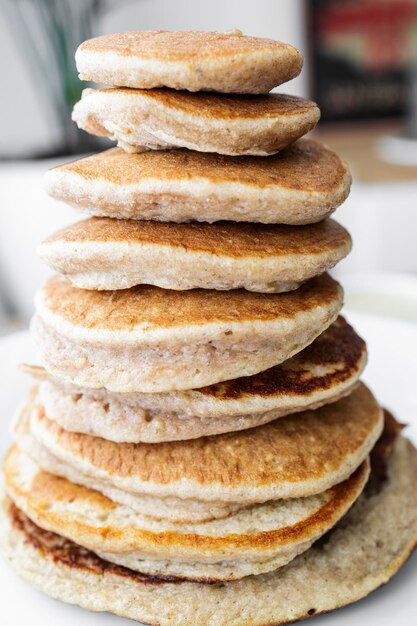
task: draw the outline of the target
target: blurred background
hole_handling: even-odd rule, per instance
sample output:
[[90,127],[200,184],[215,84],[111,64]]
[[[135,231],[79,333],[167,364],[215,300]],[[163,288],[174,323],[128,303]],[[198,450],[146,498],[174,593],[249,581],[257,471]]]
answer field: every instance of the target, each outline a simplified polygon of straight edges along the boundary
[[83,39],[110,32],[153,29],[196,29],[226,31],[237,27],[247,34],[283,40],[298,47],[305,55],[305,68],[300,77],[277,90],[316,99],[323,113],[319,128],[314,134],[340,153],[349,163],[355,180],[351,196],[337,212],[337,219],[348,227],[354,239],[354,251],[335,271],[346,288],[348,304],[353,308],[417,322],[417,0],[212,0],[206,3],[191,0],[0,0],[0,57],[2,61],[2,96],[0,100],[0,335],[25,325],[31,315],[34,292],[49,272],[35,255],[36,245],[54,230],[80,218],[73,210],[48,198],[42,189],[42,174],[47,168],[109,145],[80,132],[70,120],[71,109],[86,85],[78,81],[74,61],[74,50]]

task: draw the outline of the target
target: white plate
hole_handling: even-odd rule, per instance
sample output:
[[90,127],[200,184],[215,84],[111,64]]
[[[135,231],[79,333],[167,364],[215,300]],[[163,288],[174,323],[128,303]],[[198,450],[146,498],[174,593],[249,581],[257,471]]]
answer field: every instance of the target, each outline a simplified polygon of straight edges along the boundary
[[[364,377],[382,404],[393,410],[398,419],[411,425],[406,432],[417,445],[417,325],[372,315],[347,312],[348,319],[367,341],[370,354],[370,360]],[[28,622],[32,626],[84,626],[115,626],[128,622],[109,614],[96,614],[54,601],[34,590],[20,580],[4,562],[0,559],[0,587],[1,591],[0,620],[4,626],[22,626]],[[353,605],[327,615],[315,617],[311,623],[315,626],[362,626],[390,626],[394,623],[403,626],[415,626],[417,610],[417,553],[409,561],[389,585],[380,589],[367,598]],[[2,383],[0,402],[2,417],[0,424],[0,451],[3,455],[9,443],[8,425],[14,411],[21,401],[28,382],[23,374],[15,371],[19,361],[35,362],[30,344],[28,333],[19,333],[0,340],[0,379]]]

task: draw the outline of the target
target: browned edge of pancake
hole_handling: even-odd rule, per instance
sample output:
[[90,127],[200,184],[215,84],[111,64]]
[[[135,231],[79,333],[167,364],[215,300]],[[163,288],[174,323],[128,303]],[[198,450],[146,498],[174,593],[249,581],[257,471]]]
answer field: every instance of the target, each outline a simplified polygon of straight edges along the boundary
[[380,485],[387,479],[387,463],[392,452],[397,438],[406,425],[398,422],[392,413],[386,409],[383,409],[384,417],[384,428],[382,433],[376,444],[371,452],[370,458],[371,462],[371,475],[372,481],[368,481],[368,487],[376,484]]
[[[313,342],[298,354],[283,363],[263,371],[255,375],[240,378],[215,384],[198,389],[199,393],[219,399],[230,400],[236,400],[248,395],[256,394],[265,397],[278,394],[287,395],[303,395],[344,382],[353,376],[357,370],[360,361],[366,350],[365,342],[354,330],[343,317],[339,316],[335,322],[329,327]],[[301,361],[314,366],[329,365],[343,363],[341,368],[323,375],[311,376],[308,370],[290,369],[291,364],[297,364]]]

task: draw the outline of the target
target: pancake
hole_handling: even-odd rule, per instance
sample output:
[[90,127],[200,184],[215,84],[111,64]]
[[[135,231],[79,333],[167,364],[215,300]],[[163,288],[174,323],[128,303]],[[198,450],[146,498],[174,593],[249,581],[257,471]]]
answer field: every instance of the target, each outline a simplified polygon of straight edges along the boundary
[[114,562],[151,575],[185,576],[190,579],[232,580],[273,570],[284,565],[308,548],[343,516],[360,494],[368,478],[369,464],[365,461],[349,479],[323,493],[307,498],[275,501],[244,509],[226,520],[216,520],[202,524],[179,525],[165,522],[152,521],[125,506],[119,505],[98,493],[42,471],[37,465],[14,446],[6,457],[4,468],[7,492],[16,505],[41,527],[60,534]]
[[202,152],[213,152],[232,156],[245,155],[267,156],[273,154],[289,145],[314,128],[320,117],[320,111],[315,103],[297,97],[278,94],[263,96],[236,96],[156,90],[108,89],[96,90],[85,89],[82,98],[74,107],[72,118],[80,128],[94,135],[103,136],[117,141],[119,146],[128,152],[180,148],[186,148]]
[[229,580],[274,569],[283,565],[306,549],[344,514],[361,492],[368,476],[368,465],[364,462],[349,479],[322,494],[303,499],[281,500],[245,509],[228,519],[199,524],[180,526],[163,522],[151,521],[126,507],[118,505],[94,491],[81,487],[42,471],[27,457],[13,447],[5,462],[6,487],[10,496],[29,517],[43,528],[58,532],[84,546],[106,556],[111,561],[154,575],[175,575],[214,580]]
[[20,448],[46,471],[100,492],[117,502],[124,504],[146,516],[180,523],[202,521],[229,516],[244,507],[270,500],[305,497],[323,492],[348,478],[366,458],[380,435],[383,424],[382,411],[369,390],[361,383],[348,397],[314,411],[305,411],[250,430],[191,440],[153,444],[116,443],[88,435],[65,431],[47,416],[41,406],[36,406],[31,397],[14,427],[14,435]]
[[238,29],[225,33],[189,31],[172,32],[159,30],[110,34],[85,41],[77,49],[75,57],[80,79],[109,85],[149,89],[162,86],[193,91],[205,90],[218,92],[260,94],[269,92],[273,88],[297,76],[301,71],[303,60],[301,53],[292,46],[274,40],[245,36]]
[[197,288],[224,290],[243,288],[254,292],[277,293],[295,289],[306,280],[327,271],[351,251],[351,238],[345,229],[331,219],[303,227],[224,222],[212,224],[193,223],[183,224],[103,218],[91,218],[61,230],[47,239],[38,249],[40,257],[77,287],[95,290],[112,290],[123,289],[142,284],[149,284],[168,289],[181,290]]
[[34,402],[43,406],[47,416],[66,430],[93,435],[118,442],[157,442],[189,439],[251,428],[298,411],[316,408],[339,399],[351,392],[365,366],[367,357],[365,343],[343,318],[341,316],[309,346],[282,364],[253,376],[241,378],[195,390],[154,394],[116,394],[103,389],[94,390],[64,383],[48,375],[42,367],[24,366],[24,370],[41,383]]
[[387,477],[376,493],[365,491],[336,529],[285,567],[271,573],[222,584],[207,584],[150,577],[110,563],[58,535],[42,530],[6,499],[1,511],[1,549],[19,575],[32,585],[55,598],[96,611],[108,611],[146,623],[170,626],[174,622],[188,626],[222,626],[227,623],[242,626],[266,626],[286,623],[335,609],[358,600],[389,581],[409,557],[417,542],[417,452],[408,441],[400,437],[389,460]]
[[233,157],[183,150],[155,151],[144,154],[128,154],[117,147],[52,169],[45,176],[46,189],[51,196],[96,216],[176,222],[198,221],[211,222],[222,220],[288,224],[299,225],[317,222],[330,215],[348,196],[351,182],[350,174],[346,165],[336,154],[320,143],[306,139],[302,139],[278,154],[264,159],[249,156]]
[[114,392],[161,392],[197,388],[233,378],[255,374],[286,360],[308,345],[335,320],[342,306],[342,289],[337,283],[326,274],[307,282],[297,290],[284,294],[259,294],[241,290],[225,292],[206,290],[172,291],[150,286],[139,286],[126,290],[97,292],[75,288],[60,277],[51,278],[38,294],[36,300],[36,314],[32,326],[42,364],[56,378],[82,386],[96,388],[103,387]]

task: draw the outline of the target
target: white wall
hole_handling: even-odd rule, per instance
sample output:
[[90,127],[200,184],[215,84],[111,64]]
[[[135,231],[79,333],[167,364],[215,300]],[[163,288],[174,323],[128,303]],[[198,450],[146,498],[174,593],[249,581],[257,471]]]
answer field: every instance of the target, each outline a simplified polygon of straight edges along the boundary
[[9,26],[0,9],[0,57],[2,61],[2,82],[0,102],[0,156],[4,157],[40,151],[47,148],[51,130],[49,126],[47,117],[41,106],[41,99],[36,97],[35,88],[28,71],[19,52],[18,44],[9,30]]

